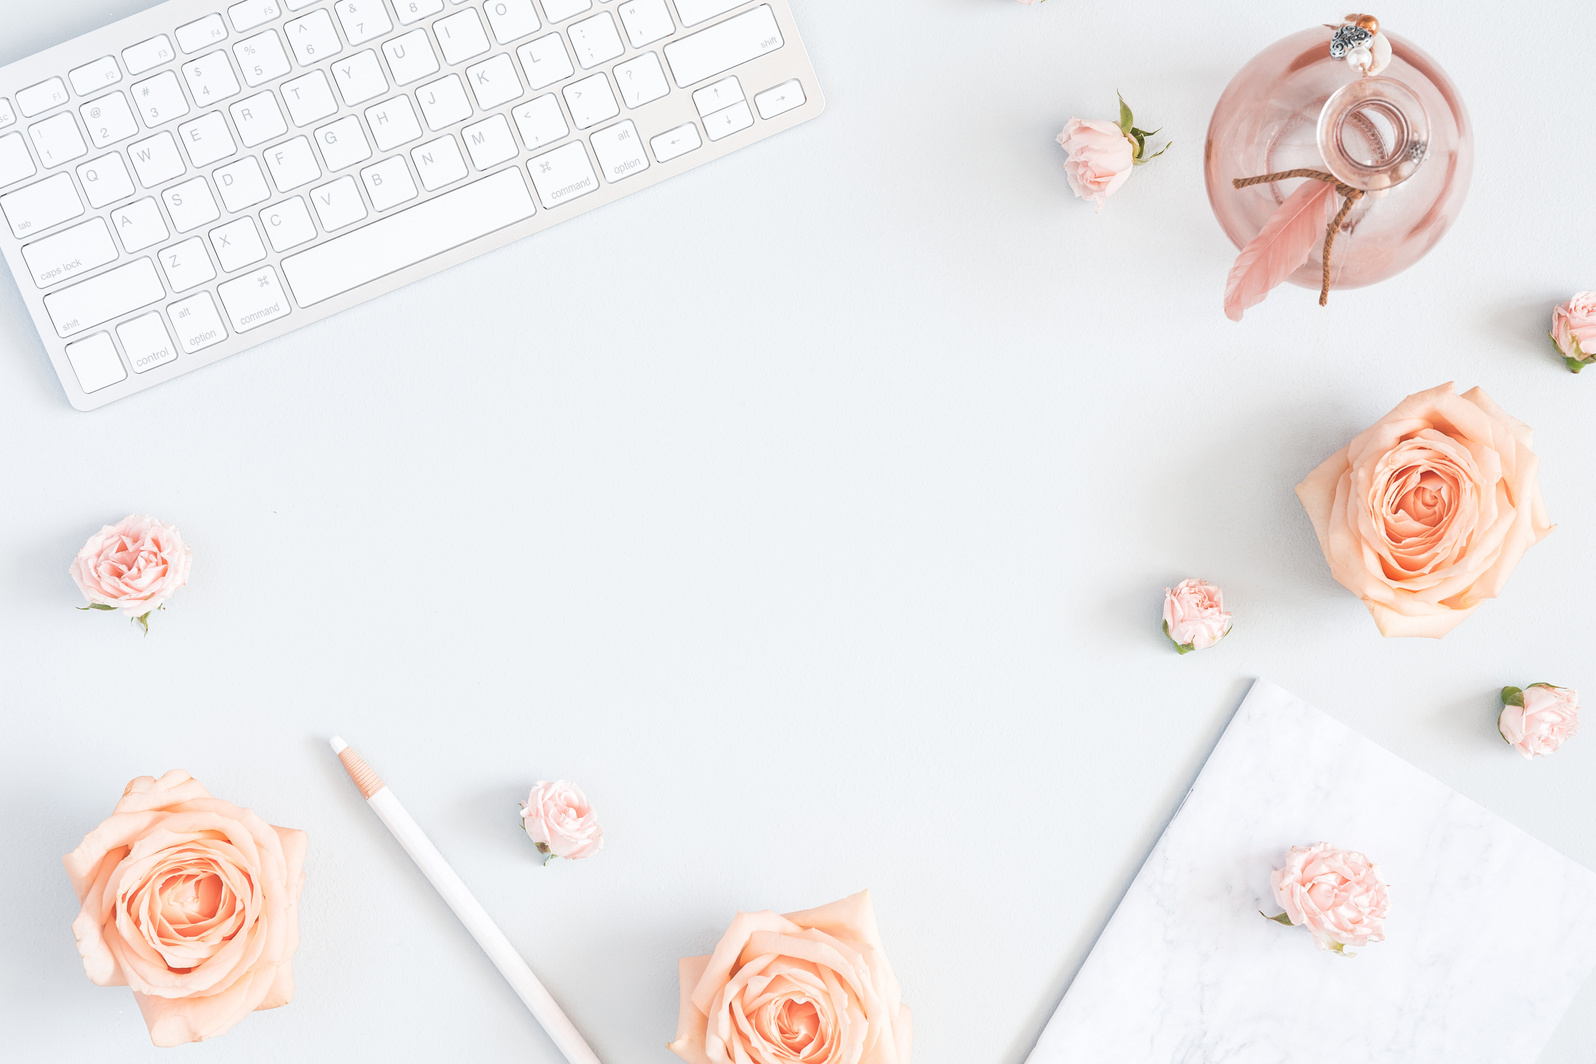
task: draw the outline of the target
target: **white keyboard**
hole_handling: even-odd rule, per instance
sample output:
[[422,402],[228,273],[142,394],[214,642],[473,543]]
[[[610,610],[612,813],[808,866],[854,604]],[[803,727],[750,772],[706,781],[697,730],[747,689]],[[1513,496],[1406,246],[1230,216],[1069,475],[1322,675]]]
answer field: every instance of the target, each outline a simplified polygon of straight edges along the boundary
[[0,69],[0,245],[73,407],[91,409],[315,321],[817,116],[824,101],[784,0],[171,0],[148,11]]

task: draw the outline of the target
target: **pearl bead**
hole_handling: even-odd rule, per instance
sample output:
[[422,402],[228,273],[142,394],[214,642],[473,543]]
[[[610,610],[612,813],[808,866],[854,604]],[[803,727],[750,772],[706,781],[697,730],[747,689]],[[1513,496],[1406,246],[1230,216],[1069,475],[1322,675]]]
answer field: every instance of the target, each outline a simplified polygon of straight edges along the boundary
[[1372,67],[1374,59],[1372,51],[1369,47],[1361,45],[1352,49],[1347,56],[1347,61],[1350,66],[1362,72],[1366,72]]

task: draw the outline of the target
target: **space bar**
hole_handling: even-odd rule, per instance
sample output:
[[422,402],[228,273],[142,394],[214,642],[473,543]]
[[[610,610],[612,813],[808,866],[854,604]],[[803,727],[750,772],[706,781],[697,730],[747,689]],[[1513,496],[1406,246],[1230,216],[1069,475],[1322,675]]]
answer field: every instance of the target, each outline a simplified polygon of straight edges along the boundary
[[533,215],[535,207],[519,168],[512,168],[465,186],[281,261],[283,272],[299,306],[308,307],[419,263]]

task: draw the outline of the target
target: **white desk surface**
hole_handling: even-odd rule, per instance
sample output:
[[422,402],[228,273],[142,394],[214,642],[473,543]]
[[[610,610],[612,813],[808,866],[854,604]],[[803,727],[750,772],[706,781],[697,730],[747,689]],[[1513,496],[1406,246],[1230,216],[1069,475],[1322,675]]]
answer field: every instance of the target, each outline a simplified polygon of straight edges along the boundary
[[[135,776],[181,766],[225,797],[311,834],[295,1001],[185,1055],[206,1061],[557,1060],[533,1021],[368,810],[324,744],[338,729],[384,774],[611,1064],[664,1064],[677,1015],[676,958],[708,949],[737,908],[800,909],[873,887],[887,945],[916,1018],[915,1064],[1019,1064],[1253,676],[1266,675],[1586,865],[1596,868],[1596,734],[1528,765],[1494,735],[1495,690],[1543,678],[1596,692],[1589,636],[1596,577],[1596,376],[1569,376],[1544,335],[1553,303],[1594,285],[1589,176],[1596,168],[1589,74],[1596,29],[1579,0],[1500,8],[1413,0],[1376,13],[1441,60],[1464,90],[1477,130],[1475,183],[1460,221],[1428,260],[1386,284],[1332,297],[1284,288],[1236,325],[1219,308],[1232,250],[1209,213],[1199,163],[1211,105],[1239,65],[1276,38],[1343,12],[1308,4],[1017,4],[1009,0],[799,0],[796,11],[831,105],[818,121],[433,279],[90,415],[68,408],[10,280],[0,284],[0,855],[0,1056],[61,1062],[157,1060],[128,991],[90,986],[71,943],[75,901],[59,862]],[[1528,554],[1505,593],[1442,642],[1381,639],[1361,605],[1331,580],[1292,485],[1406,394],[1449,379],[1480,386],[1534,428],[1555,534]],[[90,532],[135,510],[176,522],[195,547],[193,580],[143,638],[121,618],[83,612],[65,569]],[[1069,116],[1111,117],[1116,89],[1176,143],[1096,214],[1067,189],[1054,136]],[[540,868],[514,824],[515,802],[536,778],[577,779],[601,810],[609,845],[597,859]],[[1161,587],[1195,574],[1224,585],[1236,630],[1217,650],[1177,658],[1157,631]],[[0,61],[10,61],[135,11],[144,0],[55,0],[4,5]],[[1544,1056],[1549,1064],[1586,1064],[1596,1052],[1596,985],[1587,985]]]

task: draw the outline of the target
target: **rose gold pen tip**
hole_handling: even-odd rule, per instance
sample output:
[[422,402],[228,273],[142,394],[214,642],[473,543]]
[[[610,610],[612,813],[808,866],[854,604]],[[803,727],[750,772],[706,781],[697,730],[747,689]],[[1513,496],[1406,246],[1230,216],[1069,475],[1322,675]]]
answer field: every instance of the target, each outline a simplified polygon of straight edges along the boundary
[[355,782],[363,797],[368,799],[386,786],[370,767],[339,737],[334,736],[331,741],[333,747],[350,777]]
[[340,754],[347,748],[348,744],[339,736],[336,735],[331,737],[329,741],[332,749],[335,754]]

